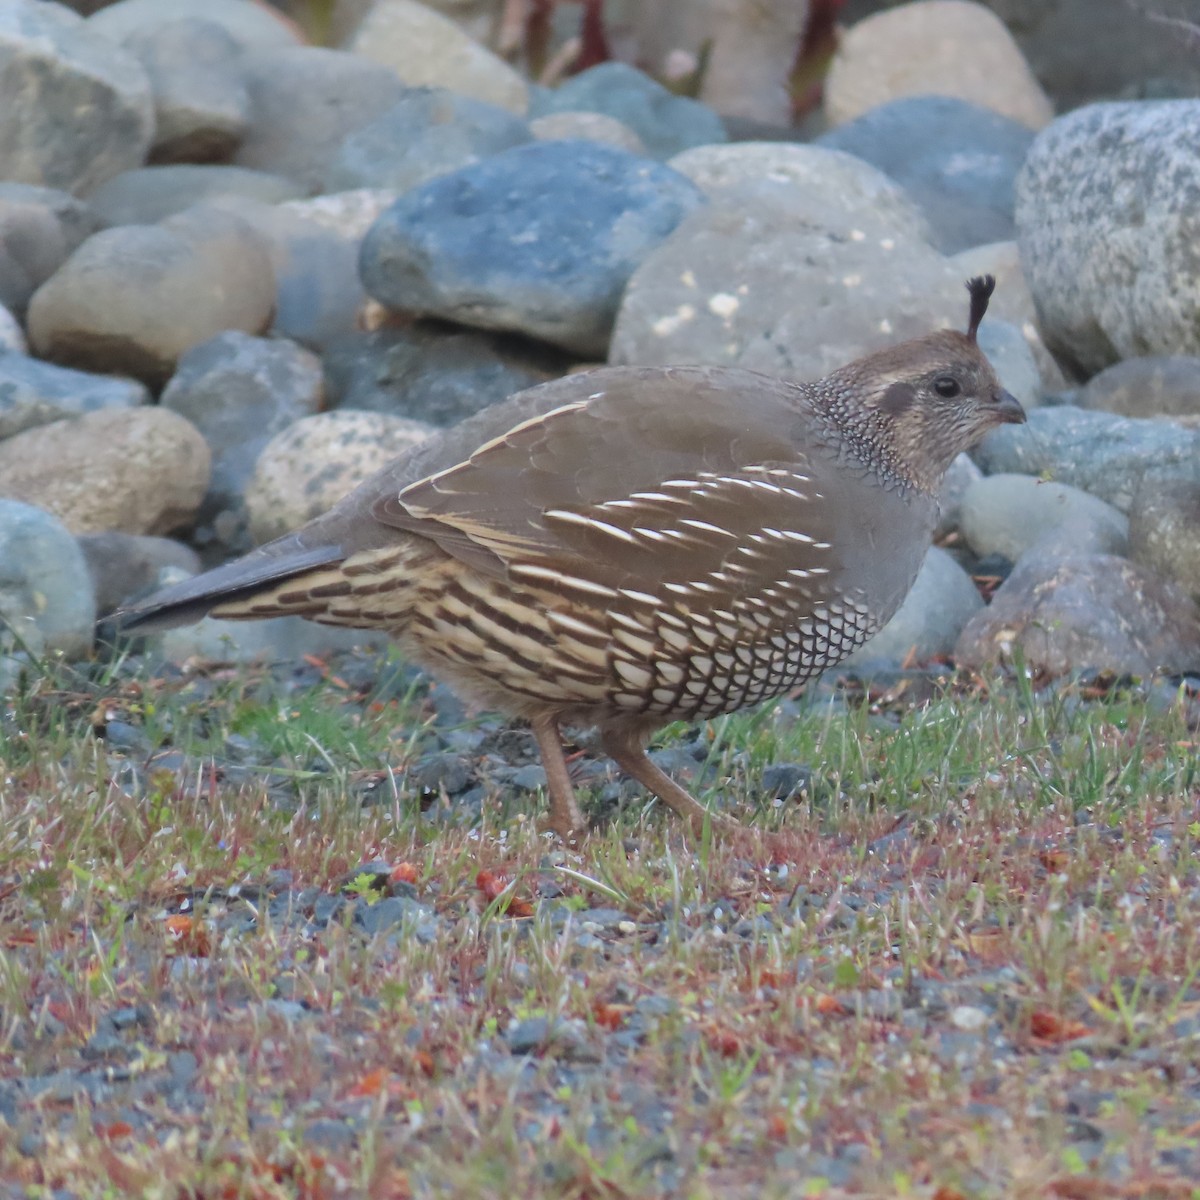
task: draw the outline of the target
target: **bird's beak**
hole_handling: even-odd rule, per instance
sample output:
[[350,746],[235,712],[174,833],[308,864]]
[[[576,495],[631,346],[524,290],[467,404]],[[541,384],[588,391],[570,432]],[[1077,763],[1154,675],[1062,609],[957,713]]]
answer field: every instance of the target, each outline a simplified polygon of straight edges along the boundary
[[1006,391],[1001,391],[993,401],[992,410],[998,422],[1019,424],[1026,422],[1026,413],[1019,401],[1012,395]]

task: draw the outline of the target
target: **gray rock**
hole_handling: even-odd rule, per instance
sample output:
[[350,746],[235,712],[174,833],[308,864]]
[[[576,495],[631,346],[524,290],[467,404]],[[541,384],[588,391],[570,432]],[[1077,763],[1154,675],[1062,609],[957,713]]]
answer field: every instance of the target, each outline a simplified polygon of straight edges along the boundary
[[128,37],[144,33],[158,26],[197,16],[200,9],[206,21],[219,24],[233,39],[242,51],[263,50],[297,45],[300,40],[299,29],[270,6],[238,0],[203,0],[202,6],[195,0],[119,0],[88,17],[88,27],[114,41],[121,42]]
[[304,189],[296,182],[283,176],[230,165],[171,164],[145,167],[122,173],[107,181],[89,195],[88,204],[98,224],[105,227],[111,226],[153,224],[203,202],[233,196],[274,204],[304,195]]
[[955,651],[957,664],[970,668],[1012,661],[1018,652],[1028,668],[1056,675],[1088,668],[1146,677],[1161,669],[1182,673],[1200,666],[1200,620],[1194,603],[1182,589],[1138,565],[1118,557],[1106,555],[1029,554],[1020,562],[995,594],[990,605],[966,624]]
[[27,648],[33,653],[60,652],[72,658],[86,654],[91,649],[96,610],[95,598],[85,559],[73,537],[56,517],[36,507],[8,499],[0,500],[0,649]]
[[587,111],[601,113],[617,119],[637,134],[649,154],[664,160],[690,147],[726,141],[726,133],[720,118],[704,104],[673,93],[642,72],[628,65],[614,61],[600,64],[573,76],[553,91],[541,89],[531,98],[530,117],[569,111]]
[[114,530],[145,534],[163,534],[190,524],[207,489],[210,453],[202,436],[181,417],[158,407],[144,407],[103,410],[27,430],[0,442],[0,495],[36,505],[53,513],[75,534]]
[[1121,511],[1128,512],[1144,477],[1200,481],[1200,432],[1166,420],[1140,420],[1066,406],[1039,408],[1029,413],[1027,425],[994,430],[975,451],[974,457],[986,474],[1011,473],[1044,477],[1072,485],[1108,502]]
[[270,439],[300,418],[318,411],[323,401],[322,363],[312,354],[287,340],[266,340],[230,330],[186,352],[161,397],[161,406],[186,418],[203,434],[212,455],[212,479],[196,519],[210,528],[211,537],[234,554],[250,549],[244,494],[261,451]]
[[132,380],[91,374],[57,366],[19,353],[0,354],[0,440],[37,426],[100,409],[127,408],[149,403],[151,395],[143,385]]
[[589,112],[561,112],[548,114],[530,119],[529,128],[532,136],[538,140],[588,140],[601,142],[638,155],[647,155],[646,148],[637,134],[622,122],[603,113]]
[[65,191],[11,182],[0,184],[0,302],[18,315],[23,315],[34,290],[49,278],[84,239],[95,231],[95,222],[89,207]]
[[155,386],[167,381],[180,354],[227,328],[258,334],[270,324],[276,287],[267,249],[255,231],[237,217],[210,207],[196,207],[154,226],[126,226],[105,230],[88,239],[35,294],[30,303],[27,331],[37,354],[73,366],[130,374]]
[[1116,413],[1132,417],[1169,416],[1200,416],[1200,357],[1183,355],[1151,356],[1128,359],[1103,370],[1078,391],[1075,402],[1079,407]]
[[623,295],[609,356],[612,363],[647,365],[687,362],[738,365],[789,378],[813,379],[872,351],[941,326],[963,328],[965,313],[964,279],[948,260],[923,240],[924,221],[894,182],[871,166],[841,152],[812,147],[761,144],[697,149],[673,161],[708,191],[713,203],[688,217],[637,269]]
[[898,611],[881,631],[840,665],[840,669],[867,676],[875,670],[892,670],[910,661],[920,662],[951,653],[963,628],[984,603],[970,576],[947,551],[931,547],[911,590]]
[[948,96],[923,95],[904,98],[877,107],[817,139],[817,145],[848,152],[879,168],[902,185],[924,214],[933,233],[933,245],[948,254],[978,245],[1010,240],[1014,235],[1012,185],[1034,135],[1027,126],[984,107]]
[[562,356],[535,343],[509,335],[482,333],[430,320],[403,326],[389,326],[367,333],[356,333],[330,344],[323,357],[329,407],[383,412],[442,426],[450,425],[514,393],[565,373],[568,364]]
[[149,81],[137,59],[109,41],[64,6],[25,0],[10,0],[0,8],[0,75],[4,80],[4,105],[0,107],[0,144],[4,149],[4,177],[8,180],[43,185],[73,192],[84,191],[116,173],[141,164],[149,148],[155,122]]
[[935,533],[935,539],[959,528],[962,498],[973,483],[984,476],[969,454],[963,453],[957,456],[951,464],[944,478],[939,499],[940,505],[939,521]]
[[1015,562],[1049,532],[1068,525],[1076,546],[1087,546],[1091,552],[1123,555],[1128,545],[1129,519],[1111,505],[1070,485],[1023,475],[1003,473],[984,477],[967,489],[962,499],[959,527],[972,550],[981,557],[997,554]]
[[354,923],[369,935],[386,932],[390,930],[414,930],[417,925],[429,925],[436,920],[436,914],[430,906],[407,897],[389,896],[370,904],[360,904],[355,908]]
[[479,327],[523,332],[584,355],[605,354],[620,295],[634,268],[702,199],[696,187],[672,170],[597,142],[532,142],[430,182],[402,197],[378,219],[364,240],[360,260],[361,276],[369,293],[389,308],[443,317]]
[[406,92],[397,104],[346,138],[325,177],[324,191],[340,191],[361,188],[385,188],[401,194],[429,180],[474,163],[490,155],[530,141],[532,136],[527,122],[504,108],[455,94],[443,88],[415,88]]
[[1200,100],[1094,105],[1059,118],[1038,136],[1017,179],[1016,221],[1021,254],[1047,346],[1070,369],[1085,378],[1118,360],[1146,354],[1200,354],[1200,291],[1194,286],[1196,267],[1194,216],[1200,204]]
[[1154,483],[1139,489],[1130,512],[1129,549],[1131,558],[1167,578],[1177,580],[1194,598],[1200,598],[1200,482]]
[[992,319],[984,322],[978,331],[978,344],[990,361],[1004,388],[1017,398],[1027,411],[1041,403],[1042,388],[1040,371],[1029,343],[1019,328],[1007,321]]
[[140,61],[149,78],[155,105],[155,130],[150,159],[162,163],[220,161],[229,157],[240,142],[249,117],[249,98],[241,76],[239,43],[224,26],[199,16],[158,23],[129,32],[122,45]]
[[291,177],[311,191],[319,191],[345,139],[402,100],[406,88],[392,71],[355,54],[315,47],[296,47],[248,55],[242,66],[251,102],[250,121],[234,160],[238,164]]
[[136,535],[111,531],[81,535],[76,539],[85,559],[94,591],[97,616],[105,616],[136,596],[148,594],[164,569],[171,568],[192,576],[201,570],[201,559],[189,546],[168,538]]
[[22,328],[16,318],[7,308],[0,306],[0,354],[14,353],[19,354],[25,354],[28,348]]

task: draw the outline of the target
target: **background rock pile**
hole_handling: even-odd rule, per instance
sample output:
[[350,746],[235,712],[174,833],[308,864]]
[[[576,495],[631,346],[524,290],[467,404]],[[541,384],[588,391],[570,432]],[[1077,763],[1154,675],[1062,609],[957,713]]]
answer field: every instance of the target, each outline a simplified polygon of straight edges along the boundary
[[[174,573],[213,563],[304,522],[413,441],[515,391],[588,363],[732,363],[787,377],[812,378],[879,346],[964,321],[966,277],[991,271],[1000,285],[980,338],[1008,387],[1031,410],[1028,426],[1001,429],[951,472],[939,540],[905,609],[856,662],[861,670],[948,655],[966,666],[1013,659],[1052,673],[1092,667],[1132,674],[1200,669],[1200,99],[1200,50],[1186,51],[1186,29],[1151,25],[1114,0],[1113,21],[1133,21],[1164,49],[1087,75],[1063,47],[1096,36],[1100,4],[1042,3],[1023,51],[1004,24],[1020,5],[949,0],[849,5],[819,111],[790,126],[779,29],[717,27],[706,75],[693,43],[705,4],[661,6],[659,26],[640,29],[636,7],[613,2],[612,48],[667,79],[695,68],[690,99],[624,62],[606,61],[543,87],[517,53],[495,53],[498,3],[349,2],[333,6],[332,48],[308,44],[298,24],[254,0],[121,0],[86,17],[43,0],[0,1],[0,513],[0,654],[92,652],[95,619]],[[289,621],[236,628],[212,621],[168,635],[168,654],[300,654],[364,638]],[[550,51],[572,35],[577,6],[560,6]]]

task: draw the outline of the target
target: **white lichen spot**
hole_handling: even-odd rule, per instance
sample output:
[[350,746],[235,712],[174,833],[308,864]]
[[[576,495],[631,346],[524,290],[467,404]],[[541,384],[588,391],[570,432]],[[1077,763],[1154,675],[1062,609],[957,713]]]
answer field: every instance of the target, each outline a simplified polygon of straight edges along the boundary
[[663,337],[669,336],[696,317],[696,308],[690,304],[681,304],[674,313],[663,316],[653,323],[652,330],[656,336]]
[[888,318],[884,318],[880,321],[879,328],[881,333],[887,335],[893,334],[893,326]]
[[708,309],[715,315],[725,320],[730,319],[736,312],[740,306],[740,301],[736,296],[727,292],[717,292],[708,299]]
[[849,234],[850,241],[860,242],[865,240],[866,236],[865,232],[857,229],[852,229]]
[[888,237],[890,238],[884,238],[880,240],[880,247],[886,251],[890,251],[894,249],[896,245],[895,239]]
[[697,287],[697,281],[693,271],[689,269],[683,272],[680,279],[684,286],[691,288]]
[[849,288],[860,286],[863,281],[863,277],[859,274],[848,274],[842,278],[842,285]]
[[744,296],[748,295],[749,291],[748,285],[743,283],[737,287],[736,291],[739,296]]

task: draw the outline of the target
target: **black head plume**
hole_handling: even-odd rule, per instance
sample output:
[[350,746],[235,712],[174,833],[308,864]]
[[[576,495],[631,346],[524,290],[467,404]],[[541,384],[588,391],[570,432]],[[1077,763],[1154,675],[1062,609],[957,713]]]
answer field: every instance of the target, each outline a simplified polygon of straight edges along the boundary
[[991,274],[972,278],[966,284],[970,297],[969,322],[967,336],[970,341],[975,342],[979,326],[987,310],[990,298],[994,292],[996,281]]

